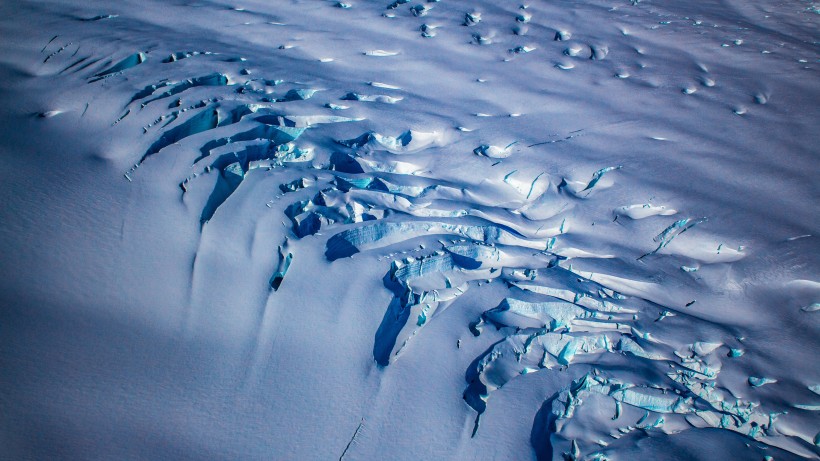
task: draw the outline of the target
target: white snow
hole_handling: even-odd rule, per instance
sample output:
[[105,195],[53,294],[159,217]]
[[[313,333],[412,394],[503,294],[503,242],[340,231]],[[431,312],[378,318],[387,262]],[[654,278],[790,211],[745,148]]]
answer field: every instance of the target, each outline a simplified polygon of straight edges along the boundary
[[540,459],[604,460],[679,459],[819,459],[818,337],[818,153],[820,112],[818,9],[805,1],[660,2],[656,0],[499,2],[468,0],[419,2],[300,0],[224,2],[24,0],[0,4],[0,271],[0,459]]

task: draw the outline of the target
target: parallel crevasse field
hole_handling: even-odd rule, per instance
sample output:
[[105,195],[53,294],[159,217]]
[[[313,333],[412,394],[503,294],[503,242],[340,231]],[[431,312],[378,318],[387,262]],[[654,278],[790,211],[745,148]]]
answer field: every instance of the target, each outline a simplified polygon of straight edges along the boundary
[[810,2],[544,1],[525,4],[452,0],[409,2],[286,0],[271,2],[24,2],[2,6],[2,163],[3,315],[0,330],[0,455],[13,459],[480,459],[817,459],[820,455],[820,369],[815,365],[818,348],[818,120],[818,7]]

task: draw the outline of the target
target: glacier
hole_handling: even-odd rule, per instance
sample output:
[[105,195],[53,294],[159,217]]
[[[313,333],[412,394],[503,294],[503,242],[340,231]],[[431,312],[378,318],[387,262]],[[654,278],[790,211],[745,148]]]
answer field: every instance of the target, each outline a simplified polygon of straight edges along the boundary
[[817,220],[818,10],[811,2],[598,0],[510,3],[475,0],[407,1],[262,0],[91,4],[74,0],[21,1],[0,5],[1,174],[0,345],[0,459],[477,459],[588,460],[673,459],[820,459],[820,369],[815,367],[820,299]]

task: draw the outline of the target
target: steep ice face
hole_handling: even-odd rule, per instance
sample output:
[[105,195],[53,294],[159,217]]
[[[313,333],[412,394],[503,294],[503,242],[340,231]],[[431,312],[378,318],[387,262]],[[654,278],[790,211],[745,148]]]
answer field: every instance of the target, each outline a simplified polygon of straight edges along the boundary
[[200,112],[183,123],[165,132],[148,150],[143,156],[140,163],[152,155],[156,154],[161,150],[187,137],[195,135],[216,128],[219,123],[219,111],[214,107],[212,107]]
[[121,73],[142,63],[148,58],[144,52],[138,52],[120,61],[116,64],[94,75],[92,82],[101,79],[109,77],[115,74]]

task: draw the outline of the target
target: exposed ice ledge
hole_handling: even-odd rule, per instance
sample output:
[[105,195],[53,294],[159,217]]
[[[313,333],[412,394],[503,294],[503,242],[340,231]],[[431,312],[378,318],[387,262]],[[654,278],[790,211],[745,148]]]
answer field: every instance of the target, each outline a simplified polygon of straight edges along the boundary
[[708,218],[705,217],[696,219],[692,218],[687,218],[676,221],[665,229],[652,240],[657,243],[659,247],[643,255],[637,259],[642,259],[646,257],[657,253],[671,243],[674,238],[695,226],[704,222],[708,221]]
[[[619,165],[617,166],[613,166],[600,169],[593,173],[591,180],[586,183],[564,179],[559,186],[559,190],[565,190],[572,195],[579,198],[584,198],[588,196],[590,191],[598,185],[599,181],[603,178],[605,174],[623,168],[623,166]],[[585,192],[589,192],[586,194],[581,194]]]

